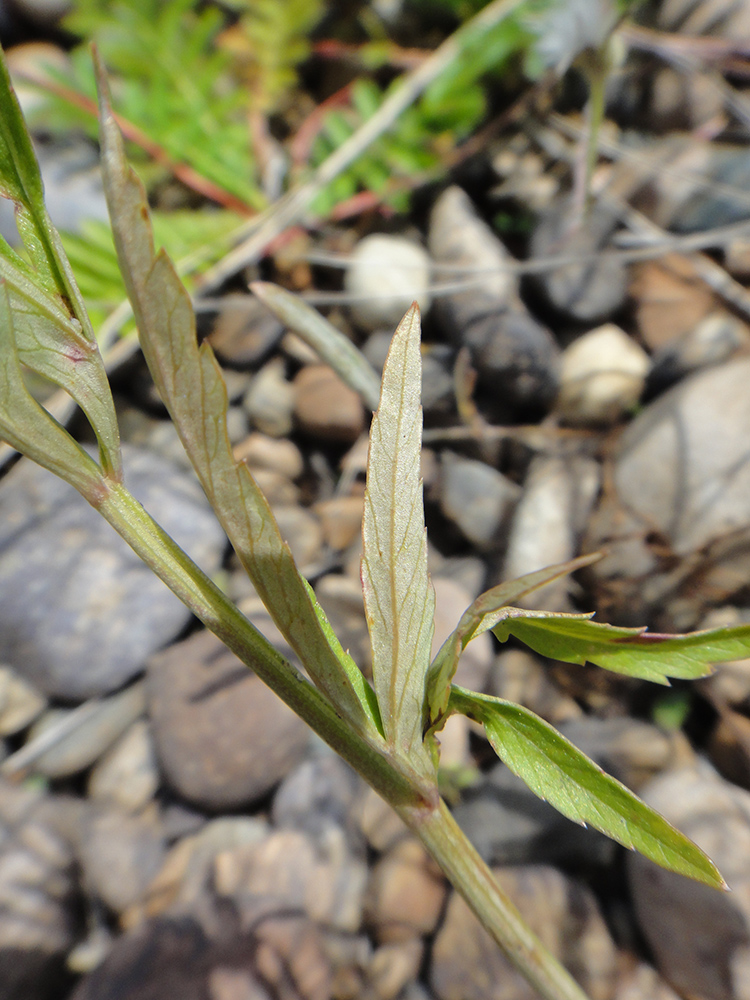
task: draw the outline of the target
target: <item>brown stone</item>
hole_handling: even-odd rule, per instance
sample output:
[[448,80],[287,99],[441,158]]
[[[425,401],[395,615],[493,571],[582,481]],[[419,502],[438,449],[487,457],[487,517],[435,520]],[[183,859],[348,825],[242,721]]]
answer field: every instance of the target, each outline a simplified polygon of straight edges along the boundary
[[631,297],[635,300],[639,333],[646,345],[653,351],[675,340],[693,328],[714,306],[715,298],[710,288],[699,279],[694,266],[688,258],[675,254],[671,254],[660,260],[647,262],[636,268],[629,290]]
[[376,939],[382,943],[402,942],[416,935],[428,934],[434,930],[442,910],[446,889],[446,885],[442,874],[419,841],[410,837],[396,843],[388,853],[378,861],[371,874],[368,890],[367,909],[369,923],[373,925]]
[[213,635],[207,631],[196,634],[153,658],[148,664],[147,695],[158,758],[169,782],[185,799],[207,809],[235,808],[252,803],[268,793],[304,756],[308,743],[308,730],[302,721]]
[[352,389],[327,365],[308,365],[302,369],[294,379],[293,386],[295,395],[294,410],[297,422],[301,430],[308,435],[328,441],[353,443],[362,432],[364,425],[364,409],[359,395]]

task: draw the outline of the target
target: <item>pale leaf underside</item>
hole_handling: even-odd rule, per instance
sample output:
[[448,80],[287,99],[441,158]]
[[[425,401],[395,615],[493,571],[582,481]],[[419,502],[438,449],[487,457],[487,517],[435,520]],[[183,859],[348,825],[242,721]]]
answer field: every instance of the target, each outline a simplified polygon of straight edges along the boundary
[[373,677],[387,740],[397,753],[428,759],[422,744],[424,686],[430,656],[434,613],[434,595],[428,576],[422,490],[420,472],[422,419],[421,406],[420,320],[418,310],[413,306],[395,332],[384,370],[380,403],[372,422],[364,514],[362,575],[366,611],[373,652]]

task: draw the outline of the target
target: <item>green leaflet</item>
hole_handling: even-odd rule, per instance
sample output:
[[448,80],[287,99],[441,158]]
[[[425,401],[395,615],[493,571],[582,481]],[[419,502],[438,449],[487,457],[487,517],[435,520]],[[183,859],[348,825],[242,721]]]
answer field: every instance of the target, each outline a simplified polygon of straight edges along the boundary
[[421,405],[420,317],[415,304],[397,327],[384,368],[380,404],[372,422],[364,510],[362,576],[366,612],[373,653],[373,676],[387,741],[399,757],[409,757],[416,769],[427,775],[435,772],[423,744],[423,709],[426,675],[430,658],[434,611],[434,594],[428,577],[426,539],[420,471],[422,418]]
[[668,678],[693,679],[712,673],[714,663],[750,656],[750,626],[694,632],[683,635],[648,633],[642,628],[622,628],[591,621],[591,615],[575,615],[530,611],[514,608],[505,608],[502,619],[492,628],[495,635],[504,643],[512,634],[542,656],[580,664],[590,662],[611,671],[665,685],[669,684]]
[[659,865],[716,888],[726,888],[723,879],[709,858],[693,843],[620,783],[607,774],[552,727],[533,713],[514,703],[467,691],[454,686],[451,692],[449,710],[467,715],[482,723],[493,749],[509,768],[524,781],[535,794],[546,800],[566,817],[582,824],[589,824],[629,849],[635,849]]
[[102,472],[91,458],[49,414],[37,403],[26,389],[15,343],[13,316],[6,283],[0,280],[0,438],[32,459],[73,485],[91,503],[103,491]]
[[455,674],[460,656],[472,638],[492,628],[504,615],[503,609],[511,602],[519,599],[560,577],[571,573],[599,559],[598,553],[545,568],[517,579],[505,582],[479,595],[462,616],[456,628],[445,641],[431,665],[428,675],[426,689],[426,728],[437,723],[447,708],[450,691],[450,682]]
[[97,436],[104,468],[116,479],[121,473],[118,426],[107,378],[90,322],[57,232],[50,221],[44,202],[42,184],[36,159],[18,103],[11,87],[4,56],[0,51],[0,194],[15,201],[17,225],[31,263],[27,265],[4,241],[0,241],[0,276],[6,283],[10,306],[14,315],[15,342],[20,362],[65,389],[84,411]]
[[122,140],[106,96],[106,81],[99,71],[104,181],[117,251],[138,328],[143,352],[150,370],[205,491],[241,561],[273,619],[301,660],[315,684],[327,695],[334,707],[362,733],[375,742],[383,738],[372,708],[370,687],[360,671],[338,658],[320,621],[307,587],[279,530],[268,503],[245,465],[235,463],[226,428],[227,395],[220,369],[208,344],[198,346],[191,300],[164,251],[155,255],[144,188],[125,160]]

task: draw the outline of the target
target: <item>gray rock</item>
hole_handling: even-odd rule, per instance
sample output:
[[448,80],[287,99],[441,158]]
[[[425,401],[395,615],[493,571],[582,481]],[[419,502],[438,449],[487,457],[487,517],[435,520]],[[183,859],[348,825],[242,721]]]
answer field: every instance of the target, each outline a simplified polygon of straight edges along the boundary
[[[584,455],[574,454],[560,457],[541,455],[533,460],[523,488],[523,493],[513,515],[503,571],[503,578],[510,580],[551,565],[569,560],[575,556],[586,519],[597,493],[600,476],[598,464]],[[525,607],[550,610],[569,610],[569,594],[573,586],[570,577],[564,577],[524,597],[520,603]]]
[[[429,244],[441,280],[456,280],[456,268],[467,281],[467,288],[442,297],[436,304],[437,316],[446,333],[457,346],[467,345],[481,386],[485,387],[506,416],[518,408],[544,410],[556,393],[559,350],[549,331],[528,314],[519,296],[517,280],[512,270],[513,259],[493,232],[478,216],[465,192],[454,186],[444,191],[435,204],[430,221]],[[441,273],[439,265],[445,265],[445,274]]]
[[260,799],[300,762],[308,747],[309,731],[302,721],[210,632],[199,632],[148,661],[147,696],[158,758],[170,784],[188,801],[207,809],[215,810],[245,806]]
[[[31,730],[29,740],[13,759],[13,768],[31,771],[54,779],[76,774],[88,768],[107,750],[111,747],[137,718],[142,715],[146,705],[142,681],[112,696],[84,704],[72,710],[50,709]],[[6,771],[11,762],[6,763]]]
[[118,810],[97,810],[92,812],[84,823],[78,855],[87,889],[115,913],[119,914],[140,900],[161,866],[165,855],[164,838],[159,824],[154,815],[133,816]]
[[591,259],[581,263],[570,263],[541,273],[536,280],[554,307],[577,321],[588,322],[608,316],[621,306],[626,296],[627,282],[627,271],[621,260],[615,256],[602,256],[598,253],[606,244],[618,221],[616,214],[599,203],[594,205],[584,218],[579,208],[567,198],[556,203],[541,216],[532,238],[532,256],[537,257],[568,254],[575,255],[588,255]]
[[607,549],[607,556],[590,570],[598,589],[597,602],[607,616],[625,624],[650,623],[667,631],[683,631],[693,627],[713,604],[727,603],[733,594],[746,588],[750,567],[750,397],[746,388],[750,377],[750,358],[740,358],[689,378],[647,407],[624,433],[615,457],[612,485],[590,524],[585,550]]
[[285,778],[274,797],[272,812],[273,821],[279,827],[295,828],[316,836],[333,822],[358,837],[362,835],[354,823],[354,807],[358,797],[362,792],[363,782],[345,762],[326,748],[321,748],[320,753],[310,760],[306,760]]
[[688,766],[661,776],[640,792],[644,800],[696,843],[713,859],[732,891],[725,894],[661,868],[636,853],[628,857],[628,874],[639,924],[650,945],[658,969],[679,994],[700,997],[704,1000],[746,1000],[750,995],[750,901],[750,793],[723,780],[708,764],[700,760],[697,766]]
[[[68,485],[26,459],[3,481],[0,493],[0,657],[46,693],[75,701],[112,691],[133,677],[143,666],[147,657],[174,637],[191,617],[188,610],[115,534],[109,525]],[[226,545],[225,537],[196,482],[166,462],[146,452],[126,447],[124,457],[126,485],[161,525],[209,575],[218,568]]]
[[[495,876],[542,942],[567,968],[592,1000],[611,1000],[616,974],[616,951],[593,896],[587,888],[548,866],[495,869]],[[538,993],[511,965],[459,895],[454,892],[450,899],[444,921],[435,939],[430,974],[430,984],[438,1000],[537,1000]]]
[[507,523],[521,493],[520,488],[501,473],[486,463],[462,457],[445,450],[441,456],[441,475],[439,485],[440,506],[444,514],[458,526],[464,536],[478,548],[485,551],[498,543],[501,530]]

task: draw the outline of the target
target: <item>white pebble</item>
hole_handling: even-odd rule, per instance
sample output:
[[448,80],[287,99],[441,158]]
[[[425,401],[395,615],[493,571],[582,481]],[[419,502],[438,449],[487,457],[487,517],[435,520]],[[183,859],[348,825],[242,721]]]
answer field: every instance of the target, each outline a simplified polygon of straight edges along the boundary
[[353,318],[361,327],[372,330],[395,327],[415,300],[419,303],[422,312],[426,312],[432,303],[429,289],[431,265],[429,256],[424,248],[405,238],[383,234],[373,234],[360,241],[353,253],[351,263],[345,277],[345,289],[357,299],[350,306]]
[[578,425],[605,425],[615,422],[626,414],[638,401],[643,390],[650,363],[649,357],[638,344],[616,325],[610,323],[599,327],[580,337],[568,346],[562,356],[562,365],[557,410],[566,422]]

